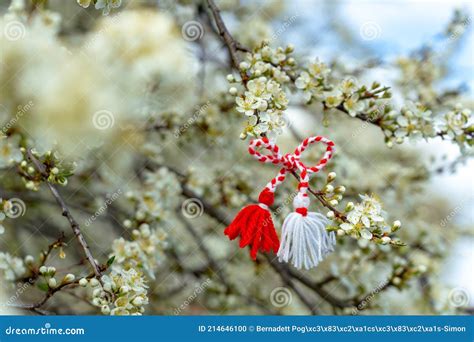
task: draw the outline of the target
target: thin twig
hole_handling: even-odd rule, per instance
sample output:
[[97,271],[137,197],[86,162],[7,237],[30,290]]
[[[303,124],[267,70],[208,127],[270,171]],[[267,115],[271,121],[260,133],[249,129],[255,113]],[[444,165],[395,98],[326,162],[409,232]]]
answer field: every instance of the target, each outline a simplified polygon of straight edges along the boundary
[[23,282],[33,284],[38,278],[40,274],[39,269],[40,268],[45,265],[48,258],[53,250],[58,247],[64,245],[64,241],[65,237],[64,232],[61,231],[61,236],[52,243],[48,245],[47,249],[42,251],[41,254],[41,259],[39,265],[34,267],[29,267],[29,268],[31,272],[31,276],[27,277],[21,277],[23,278],[16,280]]
[[62,213],[68,220],[72,230],[83,250],[85,255],[93,270],[96,277],[100,282],[101,274],[100,269],[94,258],[91,253],[90,249],[82,233],[79,225],[72,215],[65,202],[55,185],[48,181],[48,175],[46,172],[45,167],[32,153],[31,149],[27,149],[27,153],[28,157],[32,162],[37,170],[45,179],[45,181],[57,203],[61,207]]
[[208,5],[213,15],[219,34],[222,38],[227,47],[232,63],[234,67],[238,68],[239,64],[239,59],[237,55],[237,48],[242,49],[243,47],[239,45],[229,32],[220,14],[220,9],[216,5],[213,0],[207,0]]

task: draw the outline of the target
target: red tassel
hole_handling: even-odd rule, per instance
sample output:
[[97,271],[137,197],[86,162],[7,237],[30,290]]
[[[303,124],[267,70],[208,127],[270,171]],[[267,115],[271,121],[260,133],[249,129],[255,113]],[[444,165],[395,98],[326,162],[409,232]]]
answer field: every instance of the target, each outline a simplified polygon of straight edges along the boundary
[[256,260],[257,253],[259,250],[263,252],[269,252],[272,250],[277,253],[279,246],[279,240],[275,230],[270,211],[267,208],[273,204],[274,194],[266,188],[260,193],[259,200],[260,204],[252,204],[242,209],[237,215],[233,221],[224,231],[231,241],[240,235],[241,239],[239,244],[240,248],[250,246],[250,255],[253,260]]

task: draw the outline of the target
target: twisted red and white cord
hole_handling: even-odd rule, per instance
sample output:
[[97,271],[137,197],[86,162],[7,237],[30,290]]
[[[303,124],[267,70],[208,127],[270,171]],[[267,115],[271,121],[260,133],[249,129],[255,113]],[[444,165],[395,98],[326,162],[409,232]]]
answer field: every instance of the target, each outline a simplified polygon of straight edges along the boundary
[[[314,136],[306,139],[296,148],[293,154],[282,155],[278,146],[267,138],[255,139],[250,142],[248,150],[257,160],[263,163],[270,163],[281,167],[277,175],[265,187],[259,195],[259,203],[243,208],[224,232],[231,240],[241,236],[240,247],[250,246],[251,257],[255,260],[258,250],[265,252],[272,250],[278,255],[280,261],[291,262],[296,268],[310,268],[315,266],[331,251],[335,243],[335,238],[333,234],[328,234],[325,229],[327,221],[323,215],[315,213],[307,213],[310,202],[307,192],[309,185],[310,176],[322,170],[334,154],[334,142],[322,136]],[[275,230],[269,209],[273,203],[275,190],[285,179],[289,172],[299,173],[300,180],[298,186],[298,193],[293,202],[295,212],[290,214],[285,220],[282,230],[282,241],[281,245]],[[327,147],[323,156],[315,166],[309,167],[301,161],[301,156],[308,146],[317,142],[324,143]],[[261,154],[260,149],[268,150],[269,154]]]
[[[267,138],[256,139],[251,141],[248,149],[249,153],[255,157],[259,161],[263,163],[271,163],[282,167],[276,177],[271,180],[264,188],[273,193],[274,193],[278,185],[285,180],[287,173],[297,171],[300,173],[300,181],[298,187],[298,197],[304,202],[300,208],[294,208],[300,210],[303,216],[309,205],[309,201],[303,199],[308,197],[307,192],[309,184],[309,180],[311,175],[318,172],[323,169],[328,162],[332,158],[334,151],[334,143],[330,140],[321,136],[313,136],[305,139],[295,150],[293,154],[282,155],[279,151],[279,147]],[[315,166],[309,167],[304,164],[300,159],[302,154],[308,146],[319,141],[327,145],[326,151],[323,156]],[[257,151],[257,148],[262,148],[270,151],[270,154],[263,154]]]

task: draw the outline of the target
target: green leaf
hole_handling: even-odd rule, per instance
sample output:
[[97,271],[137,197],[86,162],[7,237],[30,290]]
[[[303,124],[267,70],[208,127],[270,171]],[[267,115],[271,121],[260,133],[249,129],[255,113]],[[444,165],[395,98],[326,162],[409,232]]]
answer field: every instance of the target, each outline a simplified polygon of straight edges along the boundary
[[49,290],[49,286],[45,283],[38,283],[37,286],[41,291],[48,292]]
[[110,257],[107,261],[107,267],[110,267],[113,263],[115,259],[115,256]]

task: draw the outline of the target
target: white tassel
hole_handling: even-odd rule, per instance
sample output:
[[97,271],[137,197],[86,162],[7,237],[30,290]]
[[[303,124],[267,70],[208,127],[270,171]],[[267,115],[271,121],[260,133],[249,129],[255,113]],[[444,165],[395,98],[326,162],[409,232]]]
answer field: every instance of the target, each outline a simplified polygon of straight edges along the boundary
[[[304,268],[309,269],[317,266],[330,252],[334,251],[336,240],[334,232],[328,233],[325,228],[329,222],[325,216],[314,212],[308,212],[306,217],[296,211],[287,216],[283,224],[281,238],[280,247],[277,254],[279,261],[290,262],[298,269]],[[305,203],[300,203],[303,199],[296,197],[294,202],[295,208],[306,208]]]

